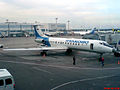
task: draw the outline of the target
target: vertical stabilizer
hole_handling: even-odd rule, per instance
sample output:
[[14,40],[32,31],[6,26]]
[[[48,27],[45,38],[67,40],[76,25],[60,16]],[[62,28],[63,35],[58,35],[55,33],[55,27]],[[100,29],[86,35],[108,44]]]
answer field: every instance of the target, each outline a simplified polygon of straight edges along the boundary
[[95,33],[95,29],[97,28],[93,28],[90,33],[90,34],[94,34]]
[[36,25],[33,26],[34,28],[36,38],[46,37],[48,36],[44,35],[40,28],[40,26]]

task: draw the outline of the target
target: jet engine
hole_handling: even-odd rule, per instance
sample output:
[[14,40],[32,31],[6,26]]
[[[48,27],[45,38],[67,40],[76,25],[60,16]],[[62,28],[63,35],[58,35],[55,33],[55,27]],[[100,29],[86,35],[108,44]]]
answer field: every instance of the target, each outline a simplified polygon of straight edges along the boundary
[[0,48],[3,48],[3,46],[4,45],[0,44]]
[[35,39],[35,42],[39,43],[43,43],[44,45],[45,41],[44,39]]

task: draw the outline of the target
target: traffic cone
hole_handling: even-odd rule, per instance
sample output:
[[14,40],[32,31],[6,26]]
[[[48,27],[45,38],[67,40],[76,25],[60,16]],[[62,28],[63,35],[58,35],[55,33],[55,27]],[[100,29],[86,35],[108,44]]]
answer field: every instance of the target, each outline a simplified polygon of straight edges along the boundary
[[44,53],[43,56],[44,59],[46,57]]
[[118,59],[118,64],[120,64],[119,60]]

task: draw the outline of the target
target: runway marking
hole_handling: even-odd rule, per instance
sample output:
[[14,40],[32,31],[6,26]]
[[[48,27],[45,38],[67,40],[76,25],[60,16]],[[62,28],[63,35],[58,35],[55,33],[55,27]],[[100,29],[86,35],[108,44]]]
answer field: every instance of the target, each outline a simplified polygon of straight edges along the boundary
[[67,85],[80,82],[85,81],[93,80],[98,79],[110,78],[115,76],[117,75],[113,75],[109,76],[105,76],[101,77],[90,78],[78,80],[67,82],[57,86],[51,89],[52,90],[54,90]]
[[53,73],[43,69],[41,69],[37,67],[33,67],[34,69],[44,72],[49,74],[53,74]]
[[40,64],[28,62],[24,62],[12,61],[0,60],[0,61],[5,62],[13,63],[22,64],[34,65],[48,67],[52,67],[66,69],[73,69],[86,70],[111,70],[120,69],[120,67],[110,68],[85,68],[81,67],[83,68],[79,67],[77,67],[73,66],[75,67],[71,66],[62,66],[54,65]]

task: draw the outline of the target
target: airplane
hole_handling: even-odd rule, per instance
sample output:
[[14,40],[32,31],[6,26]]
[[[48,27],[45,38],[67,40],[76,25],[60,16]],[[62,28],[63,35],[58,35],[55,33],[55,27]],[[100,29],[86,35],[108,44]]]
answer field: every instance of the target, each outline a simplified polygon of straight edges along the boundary
[[2,49],[5,51],[21,51],[28,50],[37,51],[35,50],[39,51],[43,51],[41,53],[42,56],[47,54],[47,51],[54,50],[66,50],[66,54],[68,54],[72,53],[72,50],[77,50],[91,52],[100,54],[100,59],[104,53],[117,53],[115,48],[108,44],[107,42],[99,40],[94,40],[84,39],[68,38],[53,37],[49,37],[44,34],[43,33],[39,28],[39,26],[37,25],[33,25],[35,33],[35,42],[40,43],[44,44],[43,45],[42,47],[32,48],[24,48],[8,49]]
[[82,36],[86,35],[87,34],[94,34],[95,30],[95,28],[92,29],[88,31],[75,31],[72,33],[77,34],[78,34]]
[[45,32],[43,33],[47,36],[55,36],[60,34],[64,34],[64,32],[62,31],[55,31],[53,32]]
[[54,36],[58,34],[58,32],[45,32],[43,33],[47,36]]
[[112,34],[113,32],[114,31],[109,31],[111,30],[107,31],[103,30],[105,31],[98,30],[97,32],[101,34]]

